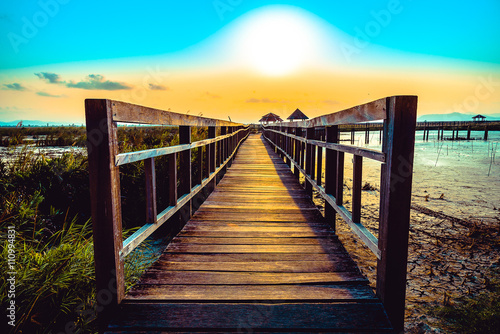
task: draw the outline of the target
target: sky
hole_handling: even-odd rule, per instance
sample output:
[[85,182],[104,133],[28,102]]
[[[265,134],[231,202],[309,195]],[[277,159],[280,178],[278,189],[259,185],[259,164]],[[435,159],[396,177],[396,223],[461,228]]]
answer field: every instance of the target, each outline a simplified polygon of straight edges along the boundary
[[484,115],[500,113],[500,0],[486,0],[471,2],[416,0],[330,1],[297,0],[293,1],[233,0],[134,1],[58,0],[24,1],[2,0],[0,7],[0,121],[35,120],[84,124],[84,99],[103,98],[123,101],[176,112],[248,123],[258,121],[262,115],[272,111],[286,119],[297,107],[310,117],[327,114],[388,96],[399,95],[419,95],[418,115],[458,112]]

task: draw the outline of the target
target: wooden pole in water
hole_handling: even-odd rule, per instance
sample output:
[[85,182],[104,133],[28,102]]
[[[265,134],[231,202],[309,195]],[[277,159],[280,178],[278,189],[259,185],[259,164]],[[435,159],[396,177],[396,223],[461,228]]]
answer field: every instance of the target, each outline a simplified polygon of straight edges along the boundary
[[467,128],[467,140],[470,140],[471,133],[471,129],[470,124]]
[[484,140],[488,140],[488,126],[485,126]]

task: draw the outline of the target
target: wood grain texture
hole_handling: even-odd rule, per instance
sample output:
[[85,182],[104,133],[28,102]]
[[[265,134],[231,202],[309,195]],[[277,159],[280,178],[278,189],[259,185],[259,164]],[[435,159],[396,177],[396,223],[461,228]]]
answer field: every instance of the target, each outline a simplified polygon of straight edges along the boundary
[[383,331],[391,332],[390,324],[387,320],[383,306],[379,303],[290,303],[280,304],[258,303],[177,303],[173,304],[165,303],[138,303],[132,304],[124,303],[121,310],[117,315],[117,319],[111,323],[110,328],[114,330],[154,330],[177,331],[211,331],[232,332],[267,331],[274,332],[278,331],[329,332],[340,331],[344,332]]
[[[120,314],[109,326],[114,330],[134,331],[147,330],[164,331],[225,332],[238,330],[238,317],[247,316],[252,307],[273,309],[265,323],[250,328],[270,332],[287,330],[314,331],[335,329],[346,331],[389,330],[390,326],[383,308],[354,262],[286,164],[259,135],[251,135],[240,148],[225,176],[187,224],[168,246],[157,262],[152,265],[125,297]],[[234,143],[228,141],[221,145],[221,159],[225,158],[225,151],[231,149]]]

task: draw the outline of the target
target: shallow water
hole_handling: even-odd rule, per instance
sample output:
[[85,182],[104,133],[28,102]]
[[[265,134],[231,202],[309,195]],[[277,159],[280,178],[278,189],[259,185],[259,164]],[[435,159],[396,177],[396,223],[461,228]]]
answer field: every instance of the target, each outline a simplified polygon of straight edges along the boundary
[[[500,198],[498,191],[500,187],[500,132],[490,132],[488,141],[481,140],[459,141],[437,141],[437,136],[431,133],[427,142],[422,140],[423,133],[419,131],[416,135],[413,180],[413,195],[412,202],[452,216],[464,219],[474,218],[491,220],[499,218]],[[379,189],[380,183],[380,163],[368,159],[364,159],[363,183],[368,182]],[[370,136],[370,141],[375,144],[364,145],[364,133],[358,132],[355,139],[361,146],[380,150],[378,131]],[[352,178],[352,169],[351,158],[346,156],[346,178]],[[472,138],[482,138],[484,132],[472,131]],[[445,136],[451,137],[451,130],[448,134],[445,130]]]

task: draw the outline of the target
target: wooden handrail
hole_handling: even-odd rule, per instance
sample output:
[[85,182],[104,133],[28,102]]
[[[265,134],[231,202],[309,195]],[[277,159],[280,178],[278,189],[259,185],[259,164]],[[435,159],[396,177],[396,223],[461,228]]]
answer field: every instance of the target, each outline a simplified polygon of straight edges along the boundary
[[[325,201],[325,217],[335,230],[336,213],[350,226],[352,230],[370,249],[377,257],[377,294],[383,303],[394,328],[398,331],[403,331],[406,285],[406,274],[411,195],[417,102],[417,96],[396,96],[385,98],[339,112],[322,116],[304,122],[278,123],[263,127],[263,133],[265,137],[293,170],[296,177],[300,174],[304,175],[306,192],[311,195],[314,188]],[[382,162],[381,177],[379,223],[379,235],[378,239],[362,225],[360,213],[363,157]],[[349,123],[374,121],[383,120],[383,130],[382,151],[339,144],[339,125]],[[353,153],[353,180],[352,213],[343,206],[344,153]],[[322,157],[324,148],[326,149],[325,172],[325,187],[321,186]],[[315,137],[314,127],[325,127],[326,131],[322,141]]]
[[[217,176],[230,165],[239,146],[247,137],[251,128],[239,123],[175,113],[116,101],[101,99],[89,99],[85,101],[87,138],[94,245],[95,270],[97,290],[97,304],[99,325],[103,329],[107,320],[117,309],[125,294],[124,259],[129,253],[176,213],[180,214],[182,220],[186,222],[193,215],[192,199],[204,189],[212,190],[216,186]],[[124,241],[122,237],[122,225],[119,169],[120,165],[144,160],[146,191],[146,224]],[[128,153],[118,153],[117,127],[120,122],[138,124],[179,126],[180,145]],[[158,214],[156,195],[155,157],[167,156],[169,165],[169,205]],[[208,139],[191,143],[191,126],[208,127]],[[199,175],[196,180],[192,180],[191,171],[191,152],[197,148]],[[216,127],[220,128],[221,136],[216,137]],[[207,152],[205,161],[202,161],[203,149]],[[180,164],[179,171],[177,167],[178,159]]]

